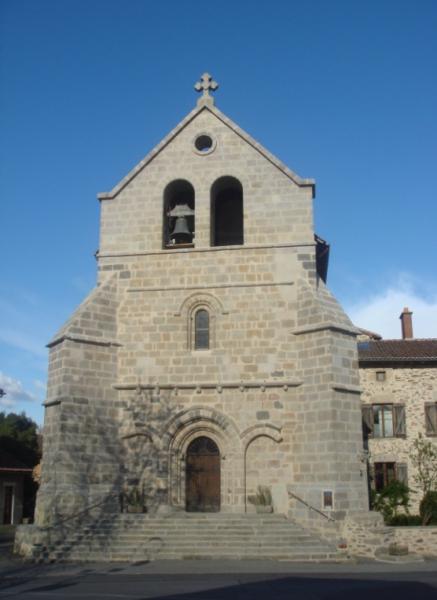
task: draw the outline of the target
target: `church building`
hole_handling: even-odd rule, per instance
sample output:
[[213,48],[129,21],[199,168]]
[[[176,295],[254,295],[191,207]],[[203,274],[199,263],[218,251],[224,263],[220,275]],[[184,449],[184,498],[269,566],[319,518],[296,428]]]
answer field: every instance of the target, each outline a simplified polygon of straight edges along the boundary
[[356,337],[358,332],[326,286],[327,245],[315,235],[313,221],[314,180],[301,178],[215,107],[212,93],[218,86],[206,72],[194,88],[201,94],[194,109],[110,191],[98,195],[101,208],[97,285],[50,342],[48,391],[45,406],[44,449],[41,484],[37,500],[36,523],[43,526],[102,503],[107,514],[116,514],[137,494],[149,515],[179,512],[247,513],[255,510],[260,494],[268,495],[273,511],[308,526],[319,510],[340,521],[352,514],[368,511],[366,460],[363,453],[359,378]]

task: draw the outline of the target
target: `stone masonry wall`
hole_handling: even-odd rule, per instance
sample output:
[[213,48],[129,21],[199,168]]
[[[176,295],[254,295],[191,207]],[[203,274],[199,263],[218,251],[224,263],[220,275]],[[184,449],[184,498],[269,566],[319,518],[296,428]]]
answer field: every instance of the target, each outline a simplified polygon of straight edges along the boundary
[[[179,179],[187,179],[195,188],[195,248],[210,247],[210,189],[216,179],[225,175],[236,177],[241,182],[243,189],[244,219],[244,245],[260,244],[273,245],[288,242],[306,243],[313,244],[311,188],[300,188],[276,167],[208,110],[204,110],[192,121],[112,200],[102,202],[101,209],[100,255],[104,256],[108,254],[154,252],[162,250],[163,214],[163,193],[169,182]],[[205,131],[216,140],[216,148],[210,155],[200,155],[195,152],[193,144],[195,136]]]
[[[408,484],[416,493],[411,495],[411,513],[417,513],[421,497],[421,494],[414,479],[415,469],[411,461],[412,446],[419,433],[437,445],[437,438],[426,437],[424,405],[428,402],[437,402],[437,369],[432,367],[401,367],[391,368],[383,366],[383,367],[360,368],[360,381],[363,389],[362,400],[364,404],[384,404],[389,403],[404,404],[406,413],[406,438],[389,437],[369,439],[370,462],[394,462],[407,464],[408,476]],[[382,382],[376,380],[376,371],[385,371],[386,379]]]
[[[46,419],[47,442],[43,462],[43,481],[38,499],[39,522],[45,522],[54,507],[62,514],[84,505],[94,496],[120,490],[126,479],[144,484],[163,501],[184,508],[185,455],[190,442],[198,435],[208,435],[218,444],[221,458],[221,497],[223,510],[244,512],[248,494],[258,485],[272,485],[275,505],[285,507],[287,484],[320,509],[323,489],[332,489],[337,517],[368,507],[360,459],[361,436],[355,329],[316,273],[311,186],[300,183],[217,114],[206,109],[199,112],[138,174],[102,200],[98,286],[52,341]],[[234,176],[242,183],[244,212],[244,246],[210,248],[210,189],[218,177]],[[163,197],[166,186],[177,178],[189,181],[195,189],[195,248],[163,249]],[[193,316],[200,306],[210,313],[210,349],[196,351],[193,346]],[[193,141],[200,132],[213,136],[216,146],[213,152],[201,155],[193,150]]]
[[44,429],[44,447],[40,488],[38,493],[36,511],[36,522],[41,525],[57,521],[88,506],[117,488],[117,482],[120,477],[120,449],[117,431],[119,416],[118,392],[111,387],[117,372],[117,345],[114,339],[116,331],[115,315],[116,311],[115,290],[113,283],[109,280],[106,285],[92,292],[50,344],[48,385]]

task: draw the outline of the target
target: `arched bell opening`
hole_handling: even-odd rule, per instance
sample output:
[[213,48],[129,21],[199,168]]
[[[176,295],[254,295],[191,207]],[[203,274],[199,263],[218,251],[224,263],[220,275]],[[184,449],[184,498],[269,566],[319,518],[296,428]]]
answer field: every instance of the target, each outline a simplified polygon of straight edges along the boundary
[[189,445],[187,449],[186,460],[186,493],[185,495],[187,512],[216,512],[220,511],[220,485],[221,481],[220,464],[221,462],[219,449],[217,445],[211,438],[205,436],[201,436],[194,439]]
[[164,192],[163,247],[168,249],[184,247],[193,247],[194,243],[195,229],[195,192],[193,186],[187,181],[182,179],[178,179],[167,185]]
[[225,176],[216,180],[211,189],[211,246],[238,245],[244,244],[243,209],[243,191],[242,184],[236,178],[229,176]]

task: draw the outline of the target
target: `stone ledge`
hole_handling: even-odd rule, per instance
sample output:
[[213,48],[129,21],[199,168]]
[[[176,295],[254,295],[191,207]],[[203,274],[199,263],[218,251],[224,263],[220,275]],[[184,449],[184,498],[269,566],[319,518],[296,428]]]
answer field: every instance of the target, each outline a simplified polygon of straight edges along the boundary
[[179,286],[171,287],[167,286],[163,287],[155,287],[133,288],[126,290],[129,292],[148,292],[169,291],[202,290],[214,289],[235,288],[269,287],[286,286],[294,285],[294,281],[289,281],[287,282],[263,282],[247,283],[225,284],[208,285],[200,286]]
[[300,243],[264,244],[240,245],[207,247],[201,248],[190,248],[172,249],[170,250],[164,249],[152,251],[138,252],[118,252],[100,253],[100,251],[96,252],[96,259],[107,258],[133,257],[137,256],[166,255],[185,253],[195,253],[216,252],[246,250],[259,250],[285,248],[315,247],[317,245],[313,242],[302,242]]
[[303,335],[308,333],[312,333],[327,330],[334,331],[347,334],[348,335],[355,336],[359,334],[358,329],[352,326],[343,325],[339,325],[335,323],[331,322],[325,322],[316,324],[304,326],[293,330],[292,333],[295,335]]
[[359,394],[363,393],[363,389],[359,386],[352,385],[336,384],[332,384],[332,389],[336,391],[348,392],[353,393]]
[[116,341],[103,338],[99,339],[83,336],[63,335],[53,340],[46,345],[47,348],[51,348],[66,340],[75,342],[76,343],[80,343],[100,346],[109,347],[111,346],[120,347],[123,345]]
[[282,388],[286,391],[290,387],[298,387],[304,383],[300,380],[284,380],[282,381],[268,381],[259,382],[255,381],[215,382],[193,383],[169,384],[152,384],[130,383],[118,383],[113,385],[113,388],[119,390],[152,390],[158,393],[161,390],[173,390],[175,391],[187,389],[193,389],[200,393],[204,389],[216,389],[220,394],[223,389],[240,389],[241,392],[247,389],[260,389],[264,392],[266,388]]

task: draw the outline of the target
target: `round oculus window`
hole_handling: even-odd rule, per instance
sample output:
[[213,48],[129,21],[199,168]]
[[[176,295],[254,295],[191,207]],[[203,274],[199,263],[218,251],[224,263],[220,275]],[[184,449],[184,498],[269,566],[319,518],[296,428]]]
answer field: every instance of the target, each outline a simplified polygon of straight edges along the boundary
[[194,143],[194,147],[197,153],[204,155],[210,153],[214,150],[215,146],[215,142],[211,136],[205,133],[202,133],[195,138]]

